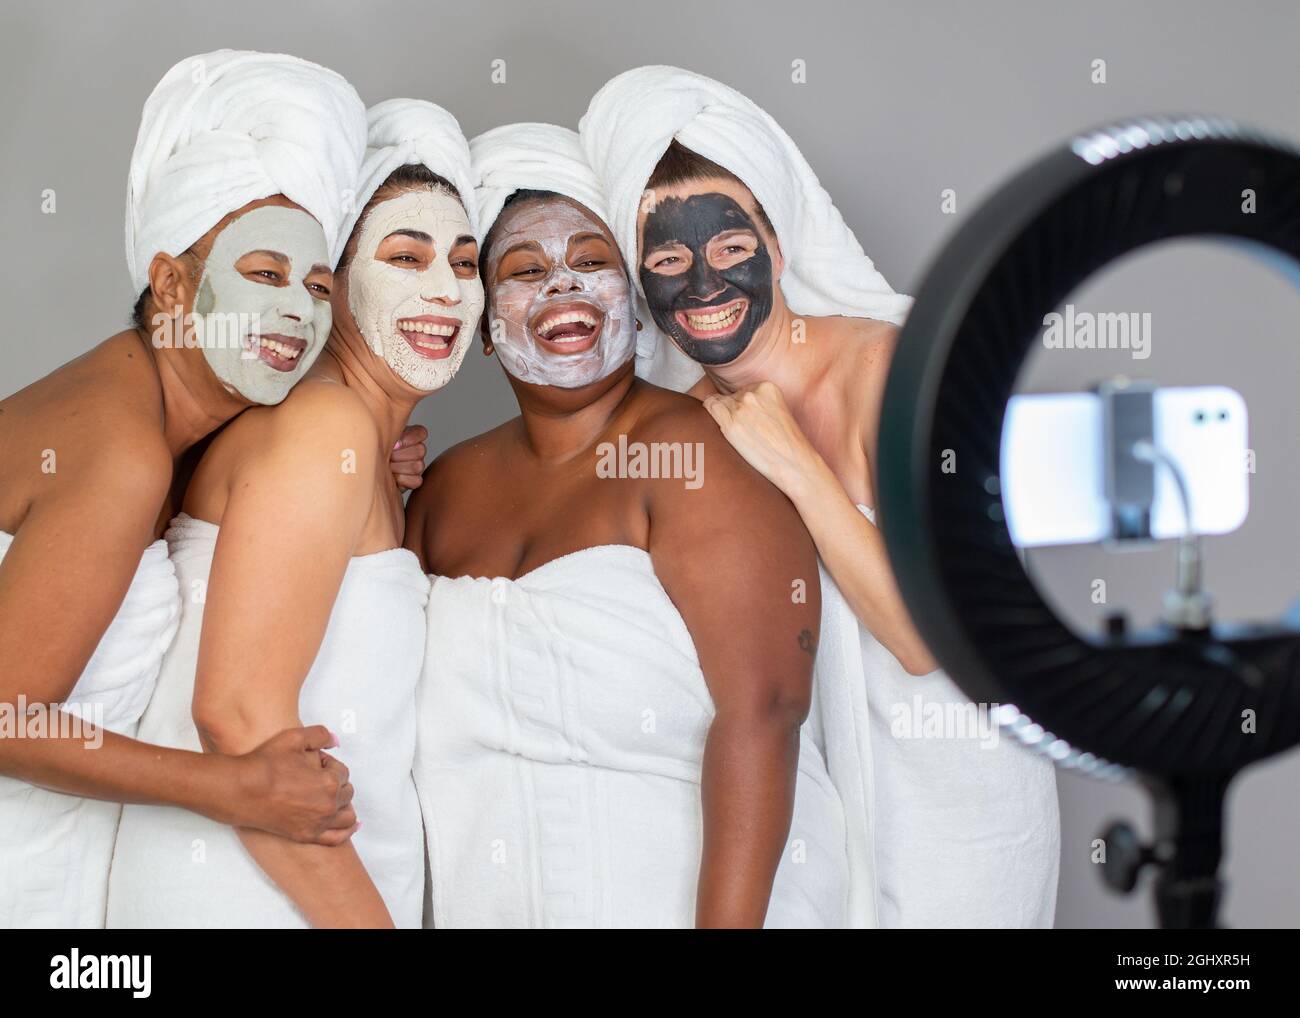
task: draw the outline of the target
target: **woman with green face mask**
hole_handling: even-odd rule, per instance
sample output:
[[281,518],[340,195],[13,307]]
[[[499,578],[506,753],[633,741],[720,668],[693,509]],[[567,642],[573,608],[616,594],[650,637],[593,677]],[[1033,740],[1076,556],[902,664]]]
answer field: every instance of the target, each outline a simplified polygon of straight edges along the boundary
[[334,741],[326,728],[293,726],[237,753],[208,755],[145,744],[133,739],[188,590],[180,591],[161,536],[188,450],[251,404],[279,401],[325,343],[334,241],[341,215],[336,196],[354,182],[364,146],[364,109],[352,88],[331,70],[281,55],[222,51],[184,60],[169,71],[147,101],[131,167],[127,209],[127,255],[137,301],[136,324],[0,403],[0,713],[0,926],[103,926],[111,848],[122,802],[160,803],[322,846],[346,842],[355,824],[346,769],[324,752]]

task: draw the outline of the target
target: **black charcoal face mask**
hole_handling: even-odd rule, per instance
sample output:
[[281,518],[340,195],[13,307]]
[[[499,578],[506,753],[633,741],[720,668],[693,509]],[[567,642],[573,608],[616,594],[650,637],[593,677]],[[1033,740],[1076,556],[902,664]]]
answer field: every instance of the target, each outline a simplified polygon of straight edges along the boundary
[[692,359],[704,365],[722,365],[735,360],[747,347],[772,310],[772,261],[761,232],[751,217],[730,195],[704,192],[684,199],[664,198],[647,217],[643,234],[640,279],[652,314],[659,327]]

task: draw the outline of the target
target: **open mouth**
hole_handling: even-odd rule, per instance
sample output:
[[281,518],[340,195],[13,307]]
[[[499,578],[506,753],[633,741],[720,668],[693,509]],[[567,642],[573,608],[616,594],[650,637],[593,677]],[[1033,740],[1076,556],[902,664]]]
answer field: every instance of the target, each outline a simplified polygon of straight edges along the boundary
[[260,336],[250,336],[251,343],[256,348],[258,359],[277,371],[288,372],[295,370],[308,344],[304,339],[278,334],[264,334]]
[[396,329],[416,353],[428,359],[442,359],[450,356],[459,334],[461,323],[459,319],[442,316],[425,315],[397,320]]
[[748,310],[749,302],[747,298],[739,298],[725,304],[701,309],[697,311],[675,311],[675,317],[678,323],[688,335],[697,340],[715,340],[728,338],[738,330]]
[[553,353],[564,355],[580,353],[592,349],[598,340],[604,321],[604,313],[591,304],[584,301],[576,301],[549,308],[539,313],[530,324],[530,332],[543,348]]

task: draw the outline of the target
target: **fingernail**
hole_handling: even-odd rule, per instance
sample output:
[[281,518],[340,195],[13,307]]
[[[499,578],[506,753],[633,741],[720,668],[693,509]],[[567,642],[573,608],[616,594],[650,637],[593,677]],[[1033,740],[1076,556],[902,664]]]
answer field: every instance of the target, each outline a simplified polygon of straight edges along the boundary
[[396,450],[400,448],[401,447],[401,443],[400,439],[394,443],[393,449]]

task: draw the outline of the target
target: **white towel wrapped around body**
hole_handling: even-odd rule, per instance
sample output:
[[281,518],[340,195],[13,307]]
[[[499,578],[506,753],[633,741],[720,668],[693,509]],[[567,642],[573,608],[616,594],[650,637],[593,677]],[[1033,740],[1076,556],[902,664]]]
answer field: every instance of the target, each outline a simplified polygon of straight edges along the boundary
[[425,100],[395,98],[378,103],[367,111],[367,148],[360,172],[358,188],[349,205],[350,210],[343,224],[341,245],[345,245],[366,205],[389,176],[402,166],[418,164],[449,181],[458,191],[472,227],[476,223],[474,181],[468,143],[455,117],[443,108]]
[[[304,724],[324,724],[339,735],[341,745],[330,752],[349,768],[357,813],[364,824],[351,840],[398,928],[420,926],[424,895],[424,857],[419,808],[411,773],[415,742],[414,697],[422,662],[428,581],[411,551],[395,549],[350,559],[316,657],[301,689],[299,712]],[[118,830],[108,891],[107,924],[110,928],[302,928],[308,924],[295,904],[261,871],[232,828],[181,808],[127,804]],[[180,627],[139,728],[139,738],[156,745],[199,751],[201,746],[192,718],[192,701],[204,610],[200,595],[206,588],[220,529],[216,525],[181,514],[166,534],[184,597]]]
[[[64,928],[103,928],[110,860],[122,805],[54,792],[0,775],[0,928],[29,927]],[[121,605],[63,706],[68,711],[122,735],[133,736],[152,694],[164,653],[175,635],[181,607],[176,576],[164,541],[155,541],[145,551]],[[0,562],[14,539],[9,534],[0,532]]]
[[[419,687],[416,780],[426,829],[434,927],[692,927],[702,843],[700,784],[704,746],[714,710],[693,640],[642,549],[625,545],[594,546],[556,559],[515,580],[435,577],[429,603],[427,664]],[[865,842],[846,831],[844,801],[805,727],[800,747],[793,821],[773,890],[766,925],[774,927],[832,927],[872,925],[874,912],[869,880],[865,898],[851,883],[870,868]]]
[[[770,116],[741,93],[708,77],[670,66],[647,66],[627,71],[608,81],[594,96],[578,127],[583,149],[604,190],[609,208],[609,223],[629,265],[637,266],[637,218],[647,181],[672,139],[730,171],[751,190],[775,228],[786,267],[780,283],[787,304],[796,314],[865,317],[901,324],[910,306],[910,298],[894,292],[866,254],[794,142]],[[697,365],[692,373],[666,349],[672,342],[647,323],[638,346],[638,373],[674,389],[701,376]]]
[[290,55],[221,50],[180,60],[164,76],[146,101],[129,170],[126,205],[125,248],[134,294],[148,287],[148,267],[157,252],[180,255],[228,214],[255,200],[282,193],[321,222],[334,261],[341,252],[340,229],[366,146],[365,108],[352,86],[336,72]]
[[[1050,760],[1024,747],[991,720],[992,705],[975,705],[942,670],[917,677],[906,672],[895,658],[865,627],[859,626],[860,656],[849,669],[828,658],[826,669],[863,675],[869,712],[873,772],[873,807],[881,926],[888,928],[1051,928],[1054,919],[1060,854],[1059,810],[1054,768]],[[858,507],[874,523],[872,510]]]

